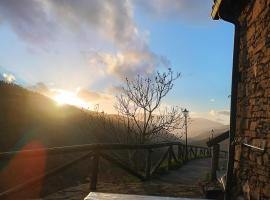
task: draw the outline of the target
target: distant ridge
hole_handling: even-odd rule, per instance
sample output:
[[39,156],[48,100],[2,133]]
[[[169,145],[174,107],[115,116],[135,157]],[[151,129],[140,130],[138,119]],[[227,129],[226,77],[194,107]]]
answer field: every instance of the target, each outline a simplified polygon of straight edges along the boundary
[[[214,137],[228,130],[229,130],[229,125],[225,125],[221,123],[210,120],[203,118],[192,118],[190,121],[188,128],[188,142],[195,145],[206,146],[206,143],[212,135],[212,133]],[[222,149],[227,149],[228,142],[226,141],[222,143]]]
[[19,150],[24,146],[34,141],[39,143],[44,147],[60,146],[87,143],[93,143],[98,141],[102,135],[98,127],[98,121],[90,111],[86,111],[70,105],[64,105],[60,106],[54,101],[38,93],[30,91],[18,85],[5,83],[4,81],[0,81],[0,137],[2,138],[0,141],[0,152],[6,151]]

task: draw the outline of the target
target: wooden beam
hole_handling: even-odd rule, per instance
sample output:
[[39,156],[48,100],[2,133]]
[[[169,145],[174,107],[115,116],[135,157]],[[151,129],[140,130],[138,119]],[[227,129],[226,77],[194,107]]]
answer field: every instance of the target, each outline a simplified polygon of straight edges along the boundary
[[144,177],[140,174],[136,172],[136,171],[125,165],[116,159],[102,152],[100,152],[100,156],[106,160],[110,162],[115,165],[131,174],[136,177],[140,179],[141,180],[145,180],[145,177]]
[[90,187],[90,191],[96,191],[96,188],[98,179],[99,163],[99,153],[97,152],[95,152],[92,157],[91,160],[91,174]]
[[163,155],[161,158],[153,168],[151,171],[151,174],[155,173],[157,170],[161,165],[166,158],[167,158],[168,154],[168,149]]
[[151,166],[152,158],[151,160],[152,151],[150,148],[147,152],[146,167],[146,175],[145,173],[146,180],[149,180],[151,176]]
[[101,150],[99,151],[106,150],[128,150],[145,149],[149,149],[160,148],[169,146],[183,144],[180,142],[163,142],[165,143],[147,144],[136,144],[132,145],[128,144],[117,144],[119,143],[111,144],[85,144],[81,145],[63,146],[59,147],[45,148],[26,150],[20,151],[4,152],[0,153],[0,159],[6,159],[11,157],[19,153],[20,153],[20,156],[25,157],[29,157],[38,156],[42,155],[45,151],[47,155],[56,154],[66,153],[70,153],[86,151],[90,151]]
[[219,144],[215,144],[213,147],[212,163],[211,174],[211,180],[213,181],[217,179],[216,175],[216,171],[218,170],[219,159],[219,155],[220,145]]
[[218,14],[220,6],[221,6],[222,0],[215,0],[215,4],[213,5],[211,14],[212,18],[212,19],[217,20],[219,19],[219,14]]
[[223,141],[229,138],[229,131],[227,131],[211,139],[207,142],[206,143],[208,147],[210,147]]

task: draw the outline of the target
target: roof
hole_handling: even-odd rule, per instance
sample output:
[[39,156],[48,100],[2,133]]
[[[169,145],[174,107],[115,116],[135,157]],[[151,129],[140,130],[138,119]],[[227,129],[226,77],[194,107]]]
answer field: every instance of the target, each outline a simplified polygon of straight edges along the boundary
[[212,10],[211,15],[214,20],[218,20],[220,18],[219,15],[219,9],[221,5],[222,1],[223,0],[214,0],[215,3],[214,4],[212,8]]
[[235,22],[235,18],[240,12],[243,7],[243,5],[248,1],[244,0],[214,0],[214,5],[212,6],[212,10],[211,15],[214,20],[222,19],[229,22],[233,23]]

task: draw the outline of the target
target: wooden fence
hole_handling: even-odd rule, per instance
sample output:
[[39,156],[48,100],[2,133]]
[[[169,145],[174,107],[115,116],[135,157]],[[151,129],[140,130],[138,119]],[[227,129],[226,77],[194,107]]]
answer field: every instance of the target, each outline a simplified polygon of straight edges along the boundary
[[[85,154],[63,165],[38,176],[30,179],[21,184],[0,193],[0,199],[14,193],[21,191],[29,186],[33,185],[41,179],[50,177],[75,164],[84,159],[90,158],[91,160],[90,190],[95,191],[97,187],[100,159],[103,159],[111,163],[143,181],[148,180],[156,173],[165,161],[168,169],[171,169],[173,163],[185,163],[185,153],[187,155],[188,160],[200,158],[212,157],[211,148],[189,145],[187,148],[187,152],[185,152],[185,146],[179,142],[169,142],[165,143],[150,144],[138,145],[116,144],[91,144],[57,147],[42,149],[36,149],[20,151],[0,153],[0,160],[9,158],[19,153],[24,158],[42,155],[42,152],[46,151],[47,155],[60,154],[79,152],[86,152]],[[121,161],[109,153],[113,150],[143,150],[145,153],[145,167],[143,171],[137,170],[128,165],[128,164]],[[154,164],[152,156],[155,149],[165,148],[165,149]]]

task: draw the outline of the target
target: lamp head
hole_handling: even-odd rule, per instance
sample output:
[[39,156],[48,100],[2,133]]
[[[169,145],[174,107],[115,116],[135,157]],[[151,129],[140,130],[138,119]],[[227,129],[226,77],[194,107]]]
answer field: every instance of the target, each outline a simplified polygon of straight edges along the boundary
[[182,111],[185,117],[188,116],[189,111],[185,108],[183,111]]

